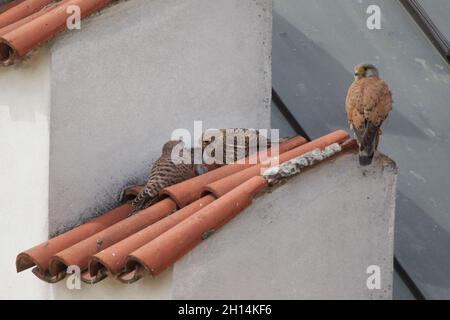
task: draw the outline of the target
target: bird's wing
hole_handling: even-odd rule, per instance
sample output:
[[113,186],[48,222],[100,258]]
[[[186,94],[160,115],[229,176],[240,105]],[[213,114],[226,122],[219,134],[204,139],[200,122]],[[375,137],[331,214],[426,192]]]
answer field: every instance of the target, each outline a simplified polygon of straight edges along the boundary
[[382,79],[370,77],[355,81],[350,87],[348,93],[346,101],[346,108],[348,119],[356,134],[359,141],[362,141],[366,132],[368,127],[376,128],[380,127],[383,122],[387,117],[392,108],[392,97],[388,86]]
[[380,127],[383,122],[388,116],[392,108],[392,96],[389,88],[387,84],[381,79],[377,79],[377,81],[372,84],[368,86],[367,93],[367,99],[370,100],[367,105],[371,107],[366,107],[365,111],[366,115],[365,116],[367,120],[375,126]]
[[365,126],[364,109],[364,83],[360,80],[356,80],[358,81],[353,82],[348,91],[346,102],[346,109],[348,120],[350,125],[354,131],[357,137],[358,141],[361,141]]

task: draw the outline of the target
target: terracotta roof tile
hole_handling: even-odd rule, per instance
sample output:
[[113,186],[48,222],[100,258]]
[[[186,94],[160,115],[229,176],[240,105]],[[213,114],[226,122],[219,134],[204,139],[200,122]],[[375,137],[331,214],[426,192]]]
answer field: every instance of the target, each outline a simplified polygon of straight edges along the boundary
[[38,267],[36,271],[43,275],[45,274],[48,269],[48,265],[51,257],[61,251],[95,234],[120,221],[126,218],[132,210],[131,205],[126,204],[111,211],[63,234],[49,240],[41,244],[19,254],[16,260],[16,268],[18,273],[34,266]]
[[[131,205],[124,205],[66,233],[19,254],[16,260],[17,270],[19,272],[34,266],[33,273],[42,280],[49,282],[55,282],[64,278],[67,265],[78,265],[82,271],[82,280],[94,284],[109,275],[125,283],[131,283],[148,274],[157,275],[217,230],[236,215],[251,204],[253,197],[269,185],[269,179],[261,174],[261,164],[230,164],[172,187],[165,194],[170,196],[130,217]],[[280,144],[280,160],[284,163],[314,150],[321,150],[331,145],[344,143],[350,136],[344,131],[337,131],[308,143],[302,137],[297,137]],[[354,143],[344,144],[343,150],[355,147]],[[202,190],[207,190],[213,193],[200,198]],[[332,150],[341,150],[340,146]],[[178,205],[183,208],[176,211]]]
[[214,196],[206,196],[181,209],[166,218],[159,221],[138,232],[118,243],[96,254],[90,258],[89,267],[89,277],[86,282],[96,282],[104,277],[106,269],[112,276],[120,273],[125,266],[126,262],[126,257],[136,250],[158,237],[165,232],[194,214],[211,203],[216,199]]
[[63,0],[59,1],[51,0],[25,0],[23,1],[17,1],[4,5],[0,14],[0,63],[7,65],[13,64],[17,59],[25,55],[31,50],[40,44],[50,39],[60,32],[66,29],[66,23],[67,19],[71,14],[67,12],[67,8],[72,5],[77,5],[80,9],[82,19],[83,18],[111,3],[112,0]]
[[12,0],[14,1],[7,2],[2,5],[0,5],[0,14],[4,12],[12,7],[17,5],[26,0]]
[[107,228],[52,256],[49,262],[49,271],[50,275],[54,276],[66,270],[69,265],[77,265],[83,270],[87,269],[89,257],[99,252],[125,238],[160,220],[177,210],[176,204],[170,199],[165,199],[152,206]]
[[[143,268],[155,276],[159,274],[181,257],[197,245],[208,237],[236,215],[251,204],[254,195],[268,186],[267,181],[259,175],[247,181],[220,198],[216,200],[187,219],[175,226],[152,241],[130,254],[127,258],[126,270],[131,271],[135,271]],[[131,277],[125,273],[121,278],[126,279],[126,282],[130,282]]]
[[55,0],[31,0],[33,1],[27,0],[29,1],[20,1],[8,3],[4,4],[4,10],[2,10],[2,14],[0,17],[0,28],[4,27],[20,20],[30,15],[39,11],[46,6]]

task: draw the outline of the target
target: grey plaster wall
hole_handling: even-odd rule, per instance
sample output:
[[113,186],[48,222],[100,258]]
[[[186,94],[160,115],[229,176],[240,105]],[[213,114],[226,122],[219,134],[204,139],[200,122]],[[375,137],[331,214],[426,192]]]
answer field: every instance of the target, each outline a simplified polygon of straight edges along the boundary
[[204,127],[245,127],[270,128],[272,4],[270,0],[134,0],[121,2],[82,22],[82,30],[68,32],[56,39],[51,48],[51,87],[49,221],[50,233],[55,233],[116,205],[116,199],[120,189],[130,183],[141,182],[146,176],[150,164],[159,155],[162,144],[169,139],[173,130],[179,128],[193,129],[193,120],[202,120]]
[[[179,261],[173,270],[172,294],[175,299],[390,299],[392,294],[394,222],[396,177],[396,166],[386,157],[378,157],[374,165],[367,169],[362,169],[357,163],[357,155],[347,154],[313,168],[290,180],[285,184],[255,199],[253,205],[235,218]],[[368,277],[367,268],[372,265],[379,265],[381,272],[381,290],[368,290],[366,283]]]

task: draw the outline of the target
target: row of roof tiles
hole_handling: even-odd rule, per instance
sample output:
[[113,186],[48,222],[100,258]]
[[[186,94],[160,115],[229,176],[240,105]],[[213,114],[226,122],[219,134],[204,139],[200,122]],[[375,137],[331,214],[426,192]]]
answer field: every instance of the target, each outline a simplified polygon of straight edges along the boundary
[[[52,284],[63,279],[69,266],[76,265],[82,270],[82,281],[89,283],[95,283],[109,276],[125,283],[135,282],[147,274],[156,276],[204,240],[235,216],[250,205],[254,196],[269,186],[271,180],[260,173],[265,169],[262,163],[252,165],[250,160],[244,163],[230,164],[170,187],[163,190],[164,199],[148,208],[129,217],[132,208],[129,204],[125,204],[67,232],[19,254],[16,259],[17,273],[33,267],[32,271],[39,278]],[[322,150],[335,144],[344,145],[343,150],[355,148],[354,142],[345,142],[350,138],[347,132],[339,130],[308,143],[303,137],[296,137],[279,144],[279,163],[292,164],[293,160],[315,150]],[[327,152],[321,159],[331,156],[335,152]],[[340,147],[328,150],[343,151]],[[286,165],[287,171],[293,170]]]
[[0,7],[0,63],[4,65],[9,65],[14,63],[18,58],[22,57],[36,47],[52,38],[60,32],[66,30],[67,26],[67,20],[72,13],[68,8],[74,5],[80,8],[81,19],[99,10],[113,1],[111,0],[15,0]]

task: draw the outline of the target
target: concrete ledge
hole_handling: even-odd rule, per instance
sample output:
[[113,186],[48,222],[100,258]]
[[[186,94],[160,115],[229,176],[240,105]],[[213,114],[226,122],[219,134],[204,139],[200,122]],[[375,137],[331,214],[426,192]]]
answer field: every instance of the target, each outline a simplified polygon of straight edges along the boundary
[[[364,169],[357,165],[357,155],[346,154],[303,173],[255,200],[254,204],[176,264],[173,273],[173,298],[178,299],[392,299],[394,217],[395,207],[396,171],[395,163],[384,156],[378,156],[370,168]],[[381,289],[369,290],[366,284],[368,277],[367,268],[373,265],[380,266]]]

